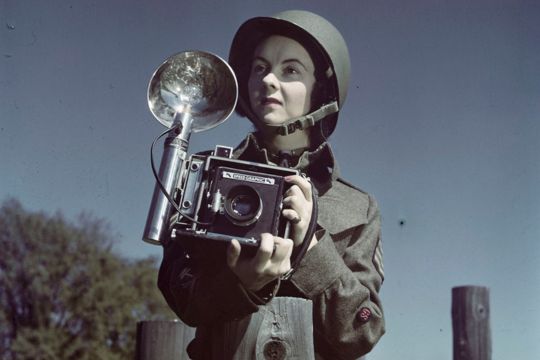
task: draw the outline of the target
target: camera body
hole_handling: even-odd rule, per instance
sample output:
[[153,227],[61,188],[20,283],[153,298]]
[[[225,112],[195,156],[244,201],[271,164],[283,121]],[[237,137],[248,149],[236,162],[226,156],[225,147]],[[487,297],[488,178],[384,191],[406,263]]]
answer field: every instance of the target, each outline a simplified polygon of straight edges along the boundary
[[290,185],[284,180],[285,176],[300,174],[297,170],[235,159],[231,158],[232,148],[218,145],[212,155],[195,154],[190,156],[183,169],[180,184],[180,211],[173,225],[172,237],[181,239],[188,247],[204,248],[208,240],[218,244],[225,244],[236,238],[244,246],[258,247],[260,233],[268,233],[284,237],[288,236],[288,223],[281,215],[283,196]]

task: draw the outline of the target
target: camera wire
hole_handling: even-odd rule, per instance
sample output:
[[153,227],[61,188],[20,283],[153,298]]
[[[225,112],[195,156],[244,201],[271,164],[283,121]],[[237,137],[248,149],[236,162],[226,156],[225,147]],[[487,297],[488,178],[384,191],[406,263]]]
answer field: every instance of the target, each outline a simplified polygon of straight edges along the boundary
[[156,143],[164,136],[174,131],[177,131],[181,127],[181,123],[168,129],[156,137],[153,141],[150,148],[150,154],[151,166],[153,174],[157,184],[161,191],[180,216],[184,217],[193,222],[200,225],[210,225],[212,222],[201,222],[187,215],[183,214],[180,208],[173,198],[168,192],[165,188],[157,172],[154,160],[154,148]]

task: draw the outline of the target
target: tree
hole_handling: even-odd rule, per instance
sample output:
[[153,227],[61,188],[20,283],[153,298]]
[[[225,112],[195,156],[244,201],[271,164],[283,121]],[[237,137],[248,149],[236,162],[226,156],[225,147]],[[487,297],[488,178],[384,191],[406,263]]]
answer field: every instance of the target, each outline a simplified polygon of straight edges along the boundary
[[166,304],[156,286],[157,272],[155,259],[129,260],[116,255],[112,250],[113,240],[109,225],[104,221],[89,215],[82,215],[74,222],[67,221],[61,213],[50,216],[40,212],[33,213],[25,210],[17,200],[4,201],[0,210],[0,359],[119,359],[134,358],[136,323],[141,320],[171,319],[175,317]]

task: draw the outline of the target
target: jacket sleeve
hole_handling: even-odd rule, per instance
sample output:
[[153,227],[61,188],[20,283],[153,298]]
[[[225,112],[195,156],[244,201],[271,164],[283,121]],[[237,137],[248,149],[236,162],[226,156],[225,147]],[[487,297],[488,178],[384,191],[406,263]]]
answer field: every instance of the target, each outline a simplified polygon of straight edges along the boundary
[[[380,237],[380,215],[376,202],[368,195],[363,193],[365,206],[357,206],[356,221],[349,208],[330,203],[331,215],[326,221],[333,232],[323,228],[318,234],[319,243],[309,251],[291,281],[305,296],[313,301],[315,342],[316,350],[326,358],[337,359],[356,359],[371,350],[385,331],[383,312],[379,296],[379,291],[383,281],[382,257]],[[337,224],[336,216],[344,217],[358,224],[343,229]],[[353,199],[347,196],[350,203]]]
[[198,326],[215,322],[228,321],[256,312],[258,308],[253,297],[240,283],[237,277],[226,265],[224,261],[200,264],[199,260],[195,261],[187,255],[177,241],[171,241],[164,249],[164,254],[158,277],[158,286],[172,310],[176,313],[183,322],[190,326]]

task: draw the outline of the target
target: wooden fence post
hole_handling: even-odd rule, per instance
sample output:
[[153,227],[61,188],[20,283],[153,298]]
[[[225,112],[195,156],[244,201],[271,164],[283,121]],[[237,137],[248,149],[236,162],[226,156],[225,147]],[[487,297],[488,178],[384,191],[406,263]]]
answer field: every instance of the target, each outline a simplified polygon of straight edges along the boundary
[[452,287],[452,307],[451,311],[452,315],[453,337],[453,360],[491,360],[491,339],[490,328],[489,289],[485,287],[475,286]]
[[[259,307],[259,311],[239,320],[213,326],[211,335],[212,343],[202,345],[212,347],[213,360],[243,360],[247,359],[266,360],[314,360],[313,328],[312,315],[312,301],[306,299],[287,297],[276,297],[270,303]],[[195,329],[190,327],[179,321],[142,321],[137,324],[136,360],[189,360],[185,349],[195,334]]]
[[189,360],[186,351],[187,346],[193,338],[195,334],[195,328],[192,328],[177,320],[172,320],[168,321],[142,321],[137,324],[136,360]]
[[213,340],[212,351],[215,360],[231,359],[236,360],[254,359],[261,360],[314,360],[312,309],[312,300],[288,297],[276,297],[269,303],[260,307],[258,312],[240,320],[226,323],[219,327],[214,327],[212,336]]

